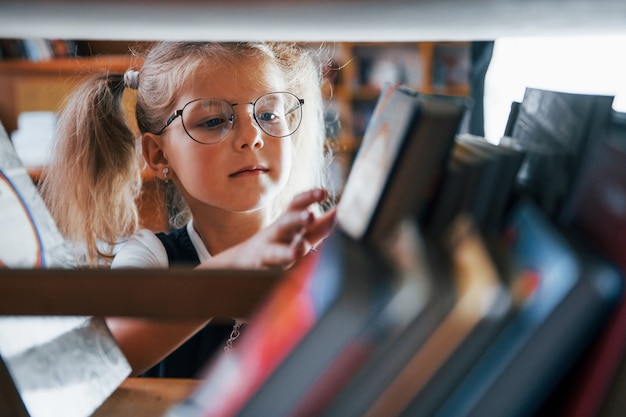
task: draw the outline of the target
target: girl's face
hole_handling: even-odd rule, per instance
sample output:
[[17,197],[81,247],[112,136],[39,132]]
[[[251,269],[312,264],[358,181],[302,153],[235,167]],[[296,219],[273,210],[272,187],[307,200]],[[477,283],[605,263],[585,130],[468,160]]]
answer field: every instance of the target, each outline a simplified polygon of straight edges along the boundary
[[241,103],[233,107],[235,120],[232,130],[223,141],[212,144],[200,144],[191,139],[184,130],[180,116],[166,129],[162,146],[170,171],[174,173],[176,183],[194,214],[215,209],[233,212],[247,212],[264,208],[281,192],[289,177],[291,166],[291,137],[278,138],[270,136],[263,132],[253,118],[251,103],[266,93],[285,91],[284,83],[277,68],[258,59],[248,58],[244,61],[213,66],[209,63],[200,66],[196,74],[189,82],[176,103],[175,109],[181,109],[187,102],[200,98],[220,98],[232,104]]

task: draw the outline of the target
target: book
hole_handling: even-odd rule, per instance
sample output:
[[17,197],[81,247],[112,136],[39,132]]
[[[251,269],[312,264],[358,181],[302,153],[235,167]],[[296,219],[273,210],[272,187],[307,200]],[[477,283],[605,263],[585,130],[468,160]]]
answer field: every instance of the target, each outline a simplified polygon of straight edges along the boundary
[[24,49],[26,53],[27,58],[32,61],[39,61],[48,60],[54,57],[54,53],[52,48],[48,40],[43,38],[27,38],[23,39]]
[[445,97],[419,94],[404,86],[386,85],[381,93],[344,187],[338,208],[337,225],[353,239],[374,243],[381,243],[406,216],[412,216],[421,211],[441,175],[442,167],[447,159],[462,121],[470,104],[469,100],[458,97]]
[[[509,299],[501,284],[496,270],[478,234],[466,216],[456,220],[440,256],[440,262],[452,264],[447,276],[438,274],[432,278],[441,285],[441,291],[431,298],[431,310],[419,315],[407,329],[391,339],[387,347],[368,363],[363,368],[334,404],[321,414],[325,417],[355,415],[372,417],[377,416],[397,416],[424,388],[469,338],[478,336],[475,332],[481,324],[500,321],[505,317],[509,304]],[[488,342],[489,336],[480,340],[482,344]],[[440,284],[449,280],[450,287]]]
[[490,175],[487,171],[493,171],[494,163],[481,156],[466,152],[455,143],[452,149],[451,154],[443,170],[442,176],[431,200],[422,214],[418,219],[422,225],[425,234],[429,236],[438,236],[445,233],[455,219],[462,214],[472,216],[474,223],[480,215],[475,209],[474,194],[480,189],[480,182]]
[[477,227],[485,234],[497,234],[503,223],[505,212],[515,197],[514,193],[517,175],[525,154],[513,149],[497,146],[478,136],[467,134],[458,134],[442,178],[432,200],[421,219],[425,233],[436,236],[446,229],[459,214],[464,213],[470,216]]
[[[572,363],[567,372],[551,392],[534,416],[539,417],[551,417],[555,416],[570,417],[587,417],[598,416],[609,396],[619,376],[621,362],[625,353],[624,326],[623,289],[624,283],[622,282],[622,294],[616,308],[611,309],[606,320],[602,320],[597,326],[591,340],[582,340],[582,354]],[[604,258],[596,252],[593,251],[580,235],[572,236],[585,251],[591,251],[585,256]],[[624,273],[620,273],[622,281]]]
[[20,59],[26,57],[26,53],[24,49],[24,45],[22,39],[16,39],[9,38],[5,39],[0,39],[0,49],[2,49],[2,59]]
[[[383,256],[389,261],[396,279],[395,290],[392,297],[378,316],[367,324],[364,330],[352,344],[351,348],[339,355],[332,365],[315,383],[303,397],[298,406],[290,412],[291,416],[307,417],[325,415],[329,406],[345,388],[362,374],[362,368],[367,367],[378,358],[385,355],[390,340],[403,333],[420,317],[426,322],[419,333],[424,337],[429,334],[428,326],[434,326],[438,321],[436,316],[451,306],[449,289],[445,284],[440,286],[436,279],[438,266],[429,261],[430,253],[413,222],[403,221],[394,239],[381,249]],[[352,402],[349,409],[355,412],[355,403]]]
[[[612,108],[613,96],[570,93],[527,87],[519,107],[513,105],[506,129],[507,138],[527,153],[517,184],[553,219],[570,219],[568,211],[571,190],[575,185],[584,168],[590,150],[594,147],[599,135],[609,119]],[[551,181],[544,180],[551,177]]]
[[[166,416],[238,416],[259,415],[288,416],[300,409],[301,415],[311,412],[309,407],[323,404],[328,394],[325,390],[317,391],[328,383],[341,384],[341,375],[332,374],[333,367],[340,367],[345,372],[358,367],[363,357],[368,355],[368,343],[374,343],[374,334],[385,335],[385,324],[377,320],[392,299],[395,291],[392,271],[379,253],[350,239],[339,231],[335,231],[324,243],[319,253],[308,257],[291,271],[250,320],[246,331],[231,351],[217,357],[207,365],[200,388],[187,400],[173,407]],[[373,323],[380,323],[373,329],[369,326]],[[321,380],[326,380],[323,385],[316,384]]]
[[613,123],[603,139],[599,144],[592,156],[589,169],[579,185],[579,198],[575,200],[572,206],[573,218],[571,226],[589,238],[599,251],[619,264],[622,268],[626,268],[623,257],[626,252],[626,241],[621,235],[620,231],[626,224],[624,217],[624,209],[621,202],[626,196],[626,171],[623,164],[626,160],[626,114],[615,112],[613,116]]
[[[3,415],[38,417],[87,417],[93,413],[130,373],[130,367],[102,319],[88,316],[40,316],[1,316],[0,321],[0,403]],[[2,212],[0,227],[3,231],[0,247],[0,269],[22,271],[48,268],[67,269],[74,267],[72,252],[62,237],[30,177],[14,149],[3,127],[0,124],[0,205]]]
[[[581,180],[578,198],[572,206],[572,216],[571,229],[595,252],[613,262],[623,275],[626,274],[626,264],[624,256],[626,252],[626,240],[620,232],[626,225],[624,218],[626,214],[625,208],[619,202],[626,198],[626,149],[626,113],[613,112],[610,125],[601,141],[590,157],[588,170]],[[561,389],[552,408],[558,408],[558,415],[577,417],[596,416],[613,390],[611,386],[619,374],[619,366],[626,352],[626,298],[622,297],[621,301],[575,370],[568,378],[568,386]],[[557,415],[556,411],[550,415]]]
[[510,106],[509,114],[507,120],[503,134],[503,137],[511,137],[513,132],[514,127],[518,116],[521,105],[521,102],[517,101],[513,101]]
[[433,87],[436,89],[442,89],[451,87],[468,85],[470,80],[471,64],[470,48],[465,45],[436,44],[434,48],[433,55]]
[[469,148],[467,151],[477,154],[481,157],[492,161],[493,168],[485,173],[487,175],[474,196],[474,204],[478,206],[478,215],[475,216],[477,224],[482,230],[488,230],[499,234],[503,226],[507,210],[515,199],[515,182],[524,158],[524,153],[518,150],[492,144],[482,137],[465,133],[457,136],[456,142]]
[[478,416],[489,415],[526,416],[535,412],[589,343],[619,299],[622,289],[621,276],[611,264],[577,249],[566,240],[535,205],[527,201],[520,201],[510,214],[506,232],[511,238],[509,244],[516,273],[526,278],[524,301],[513,316],[434,415],[439,416]]
[[626,355],[617,363],[613,363],[616,367],[614,380],[613,378],[612,383],[602,401],[596,415],[599,417],[620,417],[623,413],[626,406],[626,400],[623,394],[626,389]]
[[496,262],[497,255],[493,254],[485,240],[483,244],[483,257],[488,256],[491,270],[491,274],[497,275],[497,281],[493,281],[491,290],[501,291],[484,312],[474,311],[474,320],[477,320],[466,336],[437,371],[430,377],[426,383],[412,398],[399,415],[403,417],[410,417],[432,416],[442,405],[457,385],[465,376],[480,357],[516,313],[521,297],[511,290],[510,281],[501,275],[502,271]]
[[405,291],[403,297],[411,297],[415,310],[413,319],[404,327],[382,341],[380,345],[363,364],[344,388],[340,390],[320,415],[327,416],[362,415],[380,392],[401,368],[406,360],[418,347],[423,345],[443,319],[453,307],[456,297],[455,288],[450,276],[447,260],[434,245],[423,242],[424,256],[411,255],[413,260],[421,264],[425,271],[414,276],[415,282],[421,283],[418,297]]

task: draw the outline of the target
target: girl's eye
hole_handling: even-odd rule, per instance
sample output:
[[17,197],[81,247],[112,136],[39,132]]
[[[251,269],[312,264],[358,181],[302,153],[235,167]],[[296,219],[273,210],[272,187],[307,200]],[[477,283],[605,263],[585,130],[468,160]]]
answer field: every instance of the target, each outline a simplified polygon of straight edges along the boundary
[[213,118],[207,119],[201,123],[200,122],[200,126],[210,128],[217,128],[226,123],[226,119],[217,117]]
[[257,115],[257,119],[261,122],[276,122],[280,120],[280,116],[276,113],[268,112],[264,112]]

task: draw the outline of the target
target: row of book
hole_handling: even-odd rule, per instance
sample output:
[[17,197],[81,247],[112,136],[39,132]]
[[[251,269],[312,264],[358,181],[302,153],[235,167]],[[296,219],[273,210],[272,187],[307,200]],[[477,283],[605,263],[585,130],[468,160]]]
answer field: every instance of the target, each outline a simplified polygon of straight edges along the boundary
[[0,39],[0,59],[26,59],[32,61],[39,61],[57,58],[75,57],[81,55],[82,45],[76,41],[61,39],[30,38],[26,39]]
[[498,145],[458,131],[469,104],[464,99],[420,95],[400,86],[387,86],[381,95],[344,190],[338,213],[339,226],[324,245],[319,256],[296,268],[261,307],[233,352],[215,357],[201,376],[205,382],[188,400],[172,408],[167,417],[276,415],[280,416],[613,416],[624,408],[617,388],[623,385],[626,344],[623,249],[618,251],[625,237],[616,236],[622,217],[602,212],[602,201],[590,195],[617,182],[626,187],[625,154],[612,147],[626,138],[622,115],[611,110],[611,98],[529,89],[523,101],[513,106],[506,138]]

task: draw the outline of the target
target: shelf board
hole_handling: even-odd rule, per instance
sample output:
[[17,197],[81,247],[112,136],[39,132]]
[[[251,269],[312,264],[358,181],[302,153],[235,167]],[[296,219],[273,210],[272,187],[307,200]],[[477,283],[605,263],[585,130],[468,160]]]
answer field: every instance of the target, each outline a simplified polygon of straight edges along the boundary
[[259,270],[148,269],[75,269],[71,270],[29,269],[3,269],[0,278],[0,315],[71,315],[168,317],[173,318],[206,317],[249,317],[284,275],[281,271]]
[[131,3],[118,0],[98,0],[86,2],[75,0],[23,0],[18,2],[0,1],[0,37],[39,37],[72,39],[143,40],[177,39],[184,40],[235,40],[361,41],[485,40],[505,36],[626,34],[626,2],[619,0],[430,0],[305,0],[301,1],[281,0],[270,0],[263,2],[244,0],[237,2],[222,0],[216,1],[184,0],[176,2],[175,6],[168,0],[139,0]]
[[14,59],[0,60],[0,74],[14,74],[18,73],[22,76],[29,75],[45,75],[50,74],[69,75],[73,76],[77,74],[101,71],[105,68],[111,71],[123,73],[129,68],[134,67],[140,67],[142,62],[140,58],[134,57],[130,55],[101,55],[95,56],[72,58],[58,58],[33,62],[25,59]]

